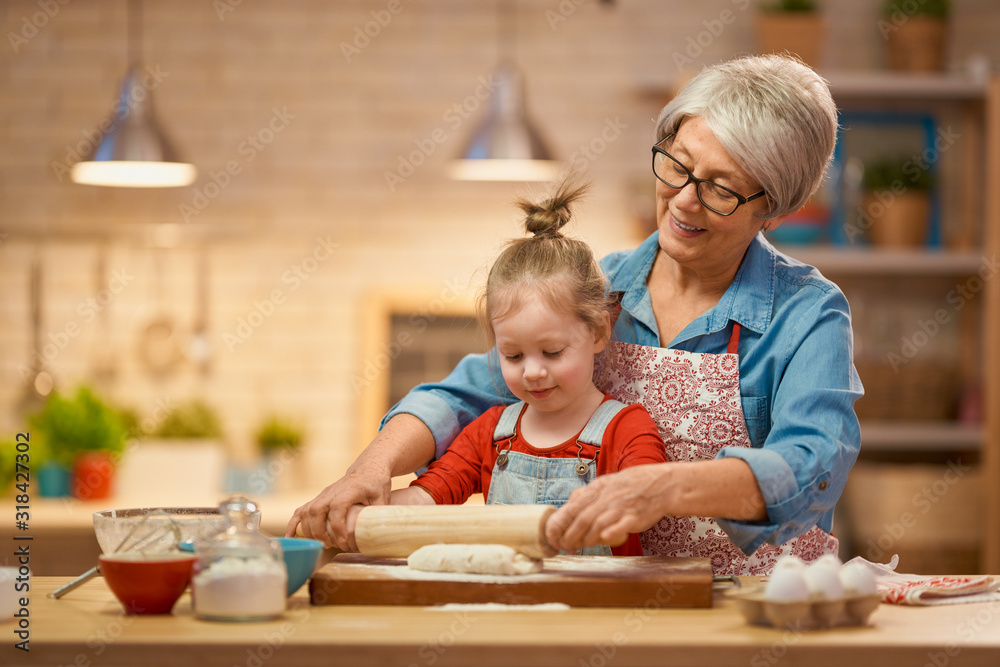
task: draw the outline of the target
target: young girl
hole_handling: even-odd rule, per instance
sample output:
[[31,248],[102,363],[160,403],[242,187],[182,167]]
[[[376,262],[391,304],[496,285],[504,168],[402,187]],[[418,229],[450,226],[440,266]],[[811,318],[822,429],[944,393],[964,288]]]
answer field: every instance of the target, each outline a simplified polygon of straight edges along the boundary
[[[391,493],[391,504],[462,504],[474,493],[484,492],[487,504],[564,504],[572,491],[601,475],[635,465],[664,462],[667,456],[655,424],[642,405],[625,405],[609,398],[593,384],[595,357],[607,345],[612,327],[603,274],[586,243],[563,236],[559,230],[570,220],[570,206],[586,189],[564,183],[552,198],[538,205],[521,199],[517,204],[526,213],[525,227],[534,236],[511,241],[491,269],[479,306],[479,316],[497,357],[505,384],[520,402],[492,408],[467,426],[445,453],[408,487]],[[630,535],[625,544],[613,548],[601,544],[583,552],[596,555],[643,555],[638,535]]]

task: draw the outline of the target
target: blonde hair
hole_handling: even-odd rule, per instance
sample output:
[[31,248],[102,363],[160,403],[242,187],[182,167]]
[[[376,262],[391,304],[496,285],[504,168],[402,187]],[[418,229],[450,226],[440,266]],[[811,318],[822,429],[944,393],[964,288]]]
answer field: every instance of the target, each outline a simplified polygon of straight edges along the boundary
[[530,290],[544,299],[552,308],[567,310],[602,338],[610,335],[607,314],[609,310],[606,294],[606,281],[590,247],[584,241],[565,237],[560,230],[571,220],[570,205],[582,197],[588,188],[586,184],[581,185],[568,178],[560,185],[552,196],[538,203],[520,197],[515,203],[525,213],[524,228],[533,236],[511,240],[490,269],[485,287],[479,299],[478,310],[479,319],[492,347],[496,342],[493,322],[506,317],[517,308],[525,292]]

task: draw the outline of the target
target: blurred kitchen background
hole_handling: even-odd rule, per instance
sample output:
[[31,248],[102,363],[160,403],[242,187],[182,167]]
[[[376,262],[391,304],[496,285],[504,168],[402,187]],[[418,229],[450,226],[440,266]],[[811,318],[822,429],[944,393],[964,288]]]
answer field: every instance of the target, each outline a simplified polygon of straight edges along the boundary
[[[759,49],[756,3],[749,0],[477,1],[348,0],[333,2],[149,0],[137,8],[125,1],[7,0],[0,10],[0,289],[0,440],[7,446],[55,391],[71,399],[82,385],[104,404],[129,411],[132,434],[193,435],[213,443],[210,454],[170,454],[139,482],[117,479],[138,502],[207,502],[228,489],[305,500],[339,477],[371,438],[386,407],[410,385],[439,378],[465,352],[483,346],[469,317],[483,271],[505,240],[522,232],[512,197],[545,192],[545,183],[451,180],[449,170],[494,101],[497,65],[506,58],[522,71],[528,114],[556,160],[582,170],[595,186],[577,210],[572,232],[589,241],[599,254],[635,246],[652,230],[653,186],[649,154],[655,117],[673,89],[702,66]],[[926,485],[948,482],[932,501],[958,499],[958,487],[987,494],[971,483],[986,433],[981,379],[984,294],[996,301],[996,288],[984,276],[960,315],[947,295],[980,271],[987,205],[982,194],[991,119],[986,80],[1000,67],[1000,9],[995,0],[952,0],[942,70],[880,109],[902,114],[900,133],[945,130],[956,116],[960,147],[940,161],[942,177],[968,169],[980,180],[943,182],[927,247],[892,256],[899,270],[859,270],[829,258],[853,242],[828,223],[837,198],[823,200],[825,232],[810,239],[784,238],[843,285],[871,331],[859,335],[858,354],[869,353],[885,379],[886,357],[941,308],[949,314],[915,357],[949,370],[931,377],[931,416],[925,403],[909,414],[887,414],[900,403],[889,394],[874,419],[886,444],[871,457],[879,481],[929,470]],[[198,168],[193,184],[174,188],[100,187],[72,182],[69,169],[97,142],[127,67],[130,49],[139,56],[137,103],[153,100],[156,117],[182,159]],[[864,83],[888,72],[883,0],[823,0],[817,68],[862,102],[893,87]],[[892,492],[904,505],[857,539],[853,551],[883,561],[901,545],[891,527],[924,506],[909,501],[920,487]],[[934,564],[951,570],[979,568],[982,517],[975,516],[962,554]],[[119,468],[133,465],[131,444],[116,459]],[[156,483],[172,487],[161,501],[150,490]],[[905,308],[886,316],[885,296]],[[103,504],[113,507],[124,493],[119,486]],[[189,423],[162,430],[180,415]],[[934,394],[947,375],[946,395]]]

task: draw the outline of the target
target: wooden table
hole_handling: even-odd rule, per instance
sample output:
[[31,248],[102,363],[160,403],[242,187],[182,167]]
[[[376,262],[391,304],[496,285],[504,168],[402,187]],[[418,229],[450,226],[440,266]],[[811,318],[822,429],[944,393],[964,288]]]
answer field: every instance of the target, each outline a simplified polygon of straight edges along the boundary
[[728,599],[717,592],[713,609],[660,610],[653,599],[646,609],[488,610],[478,607],[438,608],[367,606],[309,607],[305,588],[294,596],[283,619],[260,623],[217,623],[195,619],[187,592],[169,616],[126,616],[102,579],[95,579],[57,601],[45,596],[68,577],[34,577],[31,582],[30,654],[14,649],[14,626],[0,624],[0,664],[93,666],[148,665],[190,667],[209,665],[267,667],[339,664],[352,667],[401,665],[407,667],[488,666],[601,667],[608,665],[748,665],[755,667],[775,665],[902,666],[997,666],[1000,662],[1000,602],[930,607],[879,606],[868,627],[803,632],[748,626]]

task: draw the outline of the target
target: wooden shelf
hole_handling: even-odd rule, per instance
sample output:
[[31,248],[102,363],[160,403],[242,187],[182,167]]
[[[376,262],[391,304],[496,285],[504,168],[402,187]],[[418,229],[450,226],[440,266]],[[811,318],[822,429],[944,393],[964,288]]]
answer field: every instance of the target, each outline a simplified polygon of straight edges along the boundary
[[979,451],[983,437],[982,425],[953,422],[932,422],[863,421],[861,425],[862,441],[862,452],[932,452]]
[[866,98],[883,100],[888,99],[900,100],[915,99],[927,100],[934,99],[953,101],[965,99],[970,100],[983,100],[986,96],[988,88],[988,81],[974,79],[968,76],[953,74],[928,74],[881,71],[825,71],[820,73],[829,81],[834,96],[840,98]]
[[168,248],[197,247],[208,243],[232,241],[248,238],[258,230],[257,226],[249,223],[244,225],[203,223],[192,224],[170,223],[133,223],[129,224],[109,224],[98,227],[82,228],[63,226],[54,226],[42,228],[33,228],[13,226],[0,227],[0,240],[19,241],[34,243],[44,242],[71,243],[119,242],[136,247],[151,247]]
[[789,245],[778,247],[781,251],[807,264],[814,266],[824,273],[879,275],[919,275],[960,276],[976,274],[983,262],[983,253],[979,251],[956,251],[929,249],[913,249],[887,250],[868,248],[841,247],[825,245]]
[[[785,252],[832,277],[855,277],[881,279],[920,277],[959,278],[978,274],[985,260],[1000,254],[1000,189],[988,187],[1000,177],[1000,78],[981,80],[953,74],[923,75],[882,72],[824,72],[839,108],[914,109],[953,118],[963,137],[955,171],[947,176],[959,182],[952,194],[960,210],[960,236],[968,242],[980,237],[982,246],[963,251],[928,248],[907,250],[822,246],[786,247]],[[969,328],[965,349],[982,348],[982,357],[966,355],[962,362],[967,373],[975,366],[982,370],[984,425],[922,421],[866,421],[862,423],[862,453],[930,459],[959,452],[975,452],[983,475],[980,568],[983,572],[1000,567],[1000,533],[996,529],[1000,516],[1000,349],[987,343],[1000,339],[1000,284],[986,279],[979,299],[981,323]]]
[[[949,102],[967,100],[985,100],[990,81],[977,79],[964,74],[947,73],[937,74],[896,72],[885,70],[821,70],[820,74],[829,81],[833,93],[836,98],[882,100],[939,100]],[[671,97],[683,82],[679,80],[667,81],[658,78],[637,83],[637,89],[642,97],[655,100],[659,103]]]

